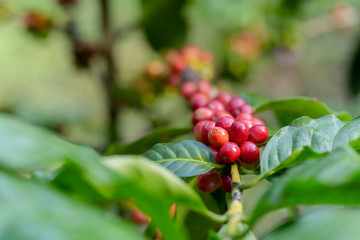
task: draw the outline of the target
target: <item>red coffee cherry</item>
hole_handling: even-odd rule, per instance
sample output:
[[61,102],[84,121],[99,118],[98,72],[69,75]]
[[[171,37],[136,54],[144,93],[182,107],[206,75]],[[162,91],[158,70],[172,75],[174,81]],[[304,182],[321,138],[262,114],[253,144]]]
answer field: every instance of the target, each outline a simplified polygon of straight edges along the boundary
[[213,192],[219,188],[220,184],[219,179],[219,175],[218,177],[217,173],[208,172],[198,176],[197,181],[197,185],[200,190],[207,193]]
[[196,110],[197,108],[204,107],[208,102],[208,96],[204,95],[206,94],[198,93],[196,93],[191,96],[190,103],[192,110]]
[[239,147],[236,143],[230,142],[229,142],[225,144],[220,148],[219,155],[223,163],[229,164],[235,162],[240,156],[241,151]]
[[131,215],[130,217],[132,221],[138,224],[142,224],[151,222],[150,221],[150,218],[143,213],[139,210],[133,210],[131,211]]
[[229,130],[231,126],[234,122],[235,121],[233,117],[226,116],[219,118],[216,122],[216,126],[219,127],[220,127],[226,130],[227,131]]
[[254,118],[253,123],[254,127],[255,125],[259,125],[266,126],[266,125],[262,120],[258,118]]
[[240,121],[235,121],[231,126],[229,130],[229,135],[231,140],[236,143],[239,144],[241,144],[245,142],[248,138],[249,134],[249,130],[245,123],[244,123]]
[[203,126],[201,130],[201,140],[203,141],[200,141],[206,145],[210,145],[210,143],[208,137],[208,133],[209,133],[211,129],[215,127],[215,123],[217,122],[211,121],[207,121]]
[[225,192],[231,193],[232,188],[232,184],[231,177],[230,173],[226,173],[220,176],[220,185]]
[[216,100],[212,100],[210,101],[206,104],[206,108],[207,107],[211,109],[215,112],[221,111],[224,110],[224,106],[220,101]]
[[240,107],[241,106],[246,104],[245,100],[240,97],[236,96],[234,96],[229,102],[226,107],[226,109],[230,111],[231,109],[235,109]]
[[219,149],[212,146],[208,147],[210,148],[214,156],[215,162],[217,164],[223,164],[223,163],[219,155]]
[[179,55],[176,55],[172,61],[171,66],[174,72],[178,73],[179,72],[183,71],[187,66],[188,65],[187,62],[185,58]]
[[247,104],[246,104],[244,105],[243,105],[240,107],[239,108],[242,113],[247,113],[252,115],[254,114],[254,110],[252,106]]
[[240,113],[235,119],[235,121],[240,121],[244,123],[245,123],[245,124],[248,128],[249,130],[253,125],[253,119],[254,119],[252,115],[247,113]]
[[170,86],[175,86],[179,84],[181,82],[181,78],[179,74],[174,73],[172,74],[171,74],[169,78],[167,80],[167,84],[172,85]]
[[229,142],[229,136],[228,132],[224,129],[220,127],[213,127],[208,133],[208,139],[211,145],[215,147],[222,147],[225,143]]
[[249,131],[249,136],[248,140],[253,142],[257,144],[262,143],[266,141],[269,135],[268,129],[264,126],[260,125],[254,125]]
[[197,84],[194,82],[185,82],[185,83],[181,85],[180,90],[182,96],[189,100],[190,98],[191,100],[191,96],[197,92]]
[[215,100],[217,100],[221,102],[221,104],[222,102],[224,106],[228,106],[227,105],[230,101],[232,97],[231,96],[231,95],[225,92],[220,92],[220,94],[219,92],[215,98]]
[[208,120],[203,120],[199,122],[195,125],[194,130],[194,135],[196,140],[200,142],[202,142],[201,133],[202,128],[204,125]]
[[240,107],[236,108],[233,108],[229,110],[229,112],[235,119],[240,113],[241,115],[241,112]]
[[260,156],[259,150],[255,143],[251,142],[252,141],[247,141],[242,144],[240,148],[241,150],[241,158],[240,156],[241,161],[242,161],[249,164],[252,163],[253,163],[259,160],[259,154]]
[[224,110],[223,111],[219,111],[215,112],[212,118],[213,121],[216,121],[220,118],[226,116],[233,118],[233,116],[228,112]]
[[211,85],[208,81],[202,80],[200,80],[197,84],[197,86],[198,92],[202,93],[208,96],[210,96],[211,90]]
[[213,114],[214,112],[210,109],[205,107],[201,107],[197,109],[196,109],[193,114],[192,118],[192,122],[194,125],[200,121],[204,120],[208,120],[212,119]]
[[243,120],[253,121],[254,119],[253,115],[246,113],[240,113],[235,119],[235,121],[245,121]]

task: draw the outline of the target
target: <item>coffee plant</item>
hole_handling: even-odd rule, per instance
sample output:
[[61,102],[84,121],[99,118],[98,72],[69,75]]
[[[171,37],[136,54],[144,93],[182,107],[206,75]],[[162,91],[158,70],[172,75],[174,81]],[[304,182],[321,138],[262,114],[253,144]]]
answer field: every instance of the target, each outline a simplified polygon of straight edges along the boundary
[[[210,52],[191,44],[163,52],[147,65],[142,75],[130,86],[121,86],[117,81],[116,59],[113,55],[116,38],[135,28],[141,27],[149,43],[154,49],[161,50],[167,47],[183,45],[188,24],[178,10],[186,6],[187,0],[156,2],[157,8],[151,7],[152,1],[142,0],[142,23],[117,32],[112,30],[109,1],[100,0],[102,35],[97,43],[80,38],[78,26],[72,17],[72,9],[80,0],[58,0],[57,4],[71,17],[67,23],[60,26],[50,15],[36,11],[28,11],[20,16],[24,29],[34,37],[44,39],[53,31],[61,31],[69,40],[74,64],[81,71],[90,70],[96,60],[103,59],[102,79],[108,118],[107,147],[97,149],[69,141],[53,130],[31,124],[5,111],[0,112],[0,239],[75,240],[82,239],[172,239],[247,240],[358,239],[360,235],[358,224],[360,217],[360,117],[352,118],[348,112],[334,112],[317,99],[301,97],[273,100],[255,93],[218,90],[215,58]],[[277,44],[287,49],[297,38],[295,32],[297,23],[275,21],[280,15],[286,19],[301,12],[302,1],[280,1],[270,10],[269,29],[262,24],[255,24],[227,36],[229,40],[225,46],[224,63],[221,75],[234,77],[240,82],[244,80],[262,53]],[[132,143],[120,144],[116,131],[117,116],[122,107],[129,105],[147,111],[159,95],[169,92],[181,96],[192,117],[182,116],[192,127],[175,127],[162,126],[162,121],[153,119],[154,131]],[[254,229],[266,220],[268,227],[262,235],[256,237]],[[334,12],[340,29],[350,24],[338,12]],[[270,185],[259,198],[252,190],[265,183]],[[213,10],[217,3],[210,0],[208,11]],[[254,203],[249,207],[244,201],[244,195]],[[219,22],[228,22],[228,16],[224,16]],[[193,5],[202,7],[203,0]],[[162,20],[163,13],[167,17],[168,23]],[[280,213],[281,217],[273,218],[274,213]],[[175,114],[176,108],[166,114]]]

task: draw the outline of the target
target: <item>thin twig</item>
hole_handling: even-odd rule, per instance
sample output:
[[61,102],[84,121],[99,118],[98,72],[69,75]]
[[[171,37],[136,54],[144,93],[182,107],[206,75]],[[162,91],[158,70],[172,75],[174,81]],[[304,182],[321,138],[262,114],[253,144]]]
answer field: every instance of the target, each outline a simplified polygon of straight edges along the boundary
[[115,59],[113,55],[114,41],[114,35],[113,37],[110,21],[110,17],[109,0],[100,0],[100,4],[103,35],[103,52],[102,52],[105,62],[106,67],[106,71],[103,77],[103,83],[107,101],[109,118],[108,129],[108,144],[119,140],[117,134],[117,129],[116,127],[118,111],[117,102],[113,92],[117,85],[116,82],[118,75]]

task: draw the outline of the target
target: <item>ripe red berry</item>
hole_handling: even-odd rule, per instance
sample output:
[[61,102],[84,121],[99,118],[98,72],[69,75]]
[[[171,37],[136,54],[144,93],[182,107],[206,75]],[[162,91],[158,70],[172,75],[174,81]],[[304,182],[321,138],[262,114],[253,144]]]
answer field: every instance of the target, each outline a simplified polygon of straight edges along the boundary
[[226,116],[219,118],[216,122],[216,126],[219,127],[220,127],[226,130],[227,131],[229,130],[231,126],[234,122],[235,121],[233,117]]
[[242,121],[244,120],[253,121],[254,119],[253,115],[246,113],[240,113],[235,119],[235,121]]
[[225,143],[229,142],[229,136],[228,132],[224,129],[220,127],[213,127],[208,133],[208,139],[211,145],[215,147],[220,147],[224,145]]
[[218,173],[207,172],[198,176],[197,181],[197,185],[200,190],[204,192],[209,193],[214,191],[218,189],[220,185],[219,178],[220,177],[216,174]]
[[215,123],[217,122],[211,121],[207,121],[203,126],[201,130],[201,142],[205,144],[206,145],[210,145],[210,143],[208,137],[208,133],[209,133],[211,129],[215,127]]
[[241,106],[246,104],[245,99],[244,101],[241,97],[235,96],[229,101],[229,102],[226,107],[228,110],[233,109],[239,108]]
[[187,63],[185,58],[179,55],[178,55],[173,59],[173,63],[172,61],[171,66],[174,72],[180,72],[186,68],[188,64]]
[[215,112],[212,118],[213,121],[216,121],[220,118],[226,116],[233,118],[233,116],[228,112],[224,110],[223,111],[219,111]]
[[236,143],[230,142],[229,142],[225,144],[220,148],[219,155],[223,163],[229,164],[235,162],[240,156],[241,151],[239,147]]
[[247,104],[243,105],[240,107],[239,108],[242,113],[246,113],[254,115],[252,114],[254,114],[254,110],[252,106]]
[[249,136],[248,140],[253,142],[257,144],[262,143],[266,141],[269,135],[268,129],[264,126],[260,125],[254,125],[249,131]]
[[180,90],[182,96],[189,100],[193,94],[195,94],[197,91],[197,84],[194,82],[192,82],[188,81],[181,85]]
[[208,102],[208,96],[205,95],[201,93],[196,93],[191,96],[190,103],[192,110],[196,110],[197,108],[204,107]]
[[254,127],[255,125],[259,125],[266,126],[266,125],[262,120],[258,118],[254,118],[253,123]]
[[253,119],[254,119],[252,115],[247,113],[240,113],[235,119],[235,121],[240,121],[244,123],[245,123],[245,124],[248,128],[249,130],[253,125]]
[[192,117],[192,122],[194,125],[200,121],[204,120],[208,120],[212,119],[213,114],[214,112],[210,109],[205,107],[201,107],[197,109],[196,109],[193,114]]
[[196,140],[200,142],[202,142],[201,133],[202,128],[204,125],[208,120],[203,120],[199,122],[195,125],[194,130],[194,135]]
[[219,153],[219,149],[212,146],[209,147],[212,152],[214,156],[215,162],[217,164],[223,164],[223,163],[220,158]]
[[208,102],[206,106],[207,107],[211,109],[215,112],[224,110],[224,106],[220,101],[216,100],[212,100]]
[[232,188],[232,184],[231,177],[230,173],[226,173],[220,176],[220,185],[225,192],[231,193]]
[[208,81],[202,80],[200,80],[197,84],[197,86],[198,92],[202,93],[208,96],[210,96],[211,90],[211,85]]
[[248,138],[249,134],[249,130],[245,123],[244,123],[240,121],[235,121],[231,126],[229,130],[229,135],[231,140],[236,143],[239,144],[241,144],[245,142]]
[[150,219],[143,213],[139,210],[132,210],[131,213],[131,220],[138,224],[141,224],[148,223]]
[[222,102],[224,106],[228,106],[227,105],[230,101],[232,97],[231,96],[231,95],[225,92],[220,92],[220,94],[219,92],[215,98],[215,100],[217,100],[221,102],[221,104]]
[[240,156],[241,161],[242,161],[246,163],[251,163],[255,162],[259,160],[259,154],[260,156],[259,150],[255,143],[254,143],[250,141],[247,141],[243,143],[240,148],[241,150],[241,158]]
[[180,75],[175,73],[173,73],[173,75],[172,73],[168,79],[167,78],[167,83],[172,86],[174,86],[178,85],[181,81]]
[[240,107],[236,108],[229,109],[229,113],[235,118],[240,114],[241,114],[241,112]]

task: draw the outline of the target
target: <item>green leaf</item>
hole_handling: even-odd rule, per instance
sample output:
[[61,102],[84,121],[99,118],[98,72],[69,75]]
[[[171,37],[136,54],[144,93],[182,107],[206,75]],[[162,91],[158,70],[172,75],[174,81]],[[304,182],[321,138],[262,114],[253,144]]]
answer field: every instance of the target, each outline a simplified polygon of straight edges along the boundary
[[[283,126],[290,124],[293,120],[302,116],[307,116],[313,118],[319,118],[325,115],[334,113],[323,103],[311,98],[293,98],[291,99],[287,99],[279,100],[268,102],[260,106],[255,109],[256,112],[260,112],[268,110],[271,110],[275,112],[280,122]],[[351,115],[342,113],[337,116],[342,120],[346,121],[351,119]]]
[[142,15],[141,26],[150,44],[154,49],[159,50],[166,48],[170,48],[179,47],[184,44],[187,34],[187,23],[183,15],[183,10],[187,1],[185,0],[170,1],[166,0],[142,0]]
[[7,114],[0,113],[0,164],[8,168],[15,169],[19,171],[32,171],[36,170],[43,171],[48,171],[53,170],[61,166],[64,161],[73,157],[76,150],[83,151],[82,146],[76,146],[61,139],[56,136],[49,131],[32,126],[17,119]]
[[167,168],[175,174],[180,177],[186,177],[195,176],[207,172],[216,167],[222,167],[215,164],[214,156],[209,148],[203,144],[199,142],[190,140],[184,140],[179,142],[169,143],[160,143],[153,146],[151,149],[142,155]]
[[239,95],[249,104],[255,108],[255,109],[262,105],[263,105],[271,101],[270,99],[266,97],[256,93],[246,91],[242,91]]
[[0,239],[35,239],[39,240],[52,239],[67,239],[71,240],[84,239],[92,239],[96,240],[113,239],[144,239],[131,225],[113,217],[108,214],[86,204],[75,201],[62,194],[61,194],[50,188],[5,172],[0,172],[0,180],[1,184],[0,193]]
[[283,225],[263,238],[265,240],[302,240],[307,239],[320,240],[324,239],[329,240],[337,240],[341,239],[356,240],[360,235],[360,229],[358,224],[360,217],[360,208],[353,208],[351,209],[321,209],[307,213],[295,221]]
[[350,142],[356,140],[360,137],[360,117],[358,117],[348,122],[340,129],[335,138],[333,144],[333,149],[342,145],[345,143]]
[[284,127],[272,137],[265,147],[261,159],[261,173],[263,174],[275,170],[275,167],[278,170],[292,165],[291,162],[296,163],[303,161],[311,157],[314,157],[319,154],[325,153],[333,149],[333,142],[337,133],[345,124],[333,115],[327,115],[319,119],[312,119],[308,117],[301,117],[292,122],[290,126]]
[[128,185],[122,188],[117,188],[117,193],[114,195],[122,198],[127,197],[136,199],[136,203],[145,213],[149,214],[156,225],[163,231],[164,235],[169,236],[176,234],[176,236],[172,236],[171,239],[183,239],[184,235],[180,230],[179,226],[175,226],[168,213],[171,205],[175,203],[189,208],[203,214],[207,214],[207,209],[201,199],[194,190],[179,178],[166,169],[143,157],[131,156],[114,156],[104,158],[104,164],[115,172],[124,179],[127,179]]
[[175,138],[188,133],[193,130],[190,128],[171,128],[166,127],[162,128],[158,128],[149,134],[139,139],[132,143],[123,145],[114,144],[109,147],[108,151],[108,155],[121,154],[142,154],[152,146],[160,142],[169,142]]
[[[22,122],[4,114],[0,114],[0,166],[15,171],[26,171],[33,172],[34,177],[44,180],[56,178],[51,182],[67,192],[74,192],[87,200],[107,199],[109,201],[115,201],[125,198],[133,198],[137,203],[142,211],[148,213],[158,227],[163,231],[164,237],[171,239],[184,239],[185,236],[181,228],[174,225],[169,216],[170,200],[174,203],[180,203],[192,209],[207,213],[206,209],[201,202],[197,202],[188,197],[193,193],[187,191],[180,187],[178,193],[165,191],[166,195],[154,195],[155,190],[161,190],[167,185],[165,180],[153,182],[148,176],[146,180],[140,176],[133,177],[130,175],[117,173],[104,166],[96,152],[89,148],[68,142],[45,130]],[[142,174],[140,170],[134,168],[142,168],[137,164],[149,168],[142,171],[149,171],[155,168],[161,171],[154,171],[160,175],[166,170],[161,167],[151,163],[142,163],[145,161],[137,161],[134,157],[133,162],[134,174],[137,171]],[[130,166],[125,166],[129,168],[123,170],[131,172]],[[46,174],[56,169],[54,173]],[[149,167],[150,164],[155,165],[155,167]],[[157,180],[156,174],[152,172],[156,176],[152,178]],[[152,191],[146,189],[154,189]]]
[[251,224],[262,215],[272,210],[285,207],[290,207],[302,204],[332,204],[355,205],[360,204],[360,195],[358,190],[360,185],[360,157],[357,152],[353,150],[350,146],[343,146],[324,157],[319,159],[308,160],[300,165],[292,168],[283,176],[277,179],[271,187],[267,191],[257,204],[249,222]]

